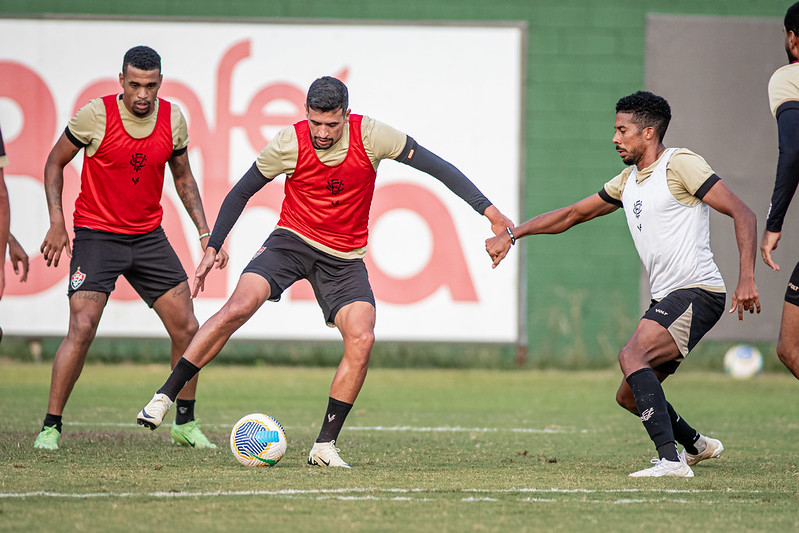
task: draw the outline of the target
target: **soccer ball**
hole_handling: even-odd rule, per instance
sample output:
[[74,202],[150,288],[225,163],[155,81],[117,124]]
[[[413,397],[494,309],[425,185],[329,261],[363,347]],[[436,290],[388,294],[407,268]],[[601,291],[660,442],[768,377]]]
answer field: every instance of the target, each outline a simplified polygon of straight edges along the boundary
[[282,426],[276,419],[268,415],[260,413],[253,413],[243,417],[233,426],[230,437],[230,445],[233,455],[242,465],[250,467],[275,466],[284,455],[287,447],[286,435]]
[[763,367],[763,361],[761,353],[754,347],[742,344],[734,346],[725,353],[724,360],[724,369],[727,374],[736,379],[747,379],[759,374]]

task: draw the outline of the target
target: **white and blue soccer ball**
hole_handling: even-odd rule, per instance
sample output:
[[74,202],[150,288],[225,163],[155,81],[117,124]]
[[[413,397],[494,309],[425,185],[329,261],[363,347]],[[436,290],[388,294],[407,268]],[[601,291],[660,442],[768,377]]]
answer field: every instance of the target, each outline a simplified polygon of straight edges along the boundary
[[233,426],[230,437],[230,445],[233,455],[242,465],[250,467],[275,466],[285,454],[287,447],[287,442],[285,432],[281,424],[274,418],[268,415],[260,413],[253,413],[243,417]]
[[724,354],[724,371],[733,378],[738,379],[748,379],[754,377],[762,371],[763,365],[763,359],[761,354],[758,349],[749,345],[741,344],[732,347]]

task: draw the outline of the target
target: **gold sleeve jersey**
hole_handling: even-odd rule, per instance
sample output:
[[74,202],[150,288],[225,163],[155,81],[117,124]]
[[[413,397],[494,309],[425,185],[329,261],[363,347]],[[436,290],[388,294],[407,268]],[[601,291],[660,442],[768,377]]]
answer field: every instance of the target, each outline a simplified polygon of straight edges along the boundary
[[782,104],[789,101],[799,101],[799,63],[793,63],[784,66],[775,71],[770,78],[768,85],[768,91],[769,103],[772,114],[776,117],[777,111]]
[[[676,150],[667,164],[666,170],[668,189],[677,201],[688,206],[695,205],[702,201],[694,195],[714,173],[703,157],[685,148],[681,148]],[[627,167],[619,174],[604,184],[604,190],[614,200],[621,201],[622,192],[632,171],[633,167]],[[646,168],[638,170],[636,177],[637,184],[644,183],[651,175],[663,156]]]
[[[290,126],[280,130],[265,148],[261,152],[256,160],[256,165],[262,175],[270,179],[284,173],[288,176],[292,175],[296,166],[298,154],[298,144],[294,127]],[[380,161],[384,159],[394,159],[399,156],[405,145],[407,136],[394,128],[364,115],[362,122],[361,130],[364,148],[376,171]],[[321,163],[330,166],[334,166],[344,161],[349,147],[349,124],[345,124],[342,138],[327,150],[315,150]]]
[[[92,156],[97,151],[104,137],[106,126],[106,111],[101,97],[91,100],[72,117],[67,127],[74,138],[85,146],[86,156]],[[128,134],[137,139],[145,138],[153,132],[156,124],[159,105],[157,100],[154,112],[143,118],[133,115],[125,106],[119,97],[117,101],[123,126]],[[173,150],[179,150],[187,147],[189,139],[186,119],[178,105],[172,103],[171,122],[173,145]]]

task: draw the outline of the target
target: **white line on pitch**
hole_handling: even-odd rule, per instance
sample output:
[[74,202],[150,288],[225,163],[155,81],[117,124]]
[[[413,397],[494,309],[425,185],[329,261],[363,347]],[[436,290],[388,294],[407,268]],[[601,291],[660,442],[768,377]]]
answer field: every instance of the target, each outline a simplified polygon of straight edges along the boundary
[[[39,491],[15,493],[0,493],[0,499],[44,497],[49,498],[130,498],[138,497],[157,498],[184,498],[207,497],[242,496],[315,497],[319,499],[335,498],[342,499],[383,499],[397,501],[412,499],[416,501],[431,501],[432,496],[442,497],[466,493],[479,494],[481,496],[464,496],[461,501],[492,501],[497,499],[488,495],[515,494],[520,496],[530,493],[557,495],[568,495],[586,493],[598,495],[623,493],[638,494],[644,498],[623,498],[612,501],[616,504],[636,503],[641,500],[652,501],[648,495],[657,495],[658,500],[671,501],[677,500],[663,498],[663,495],[680,494],[708,495],[713,494],[743,494],[756,495],[762,492],[758,490],[712,489],[559,489],[520,488],[516,489],[460,489],[449,491],[421,488],[340,488],[338,489],[299,489],[189,492],[184,491],[168,492],[107,492],[85,493],[63,493],[47,491]],[[533,502],[556,501],[550,498],[527,497],[520,500]],[[699,503],[694,500],[679,499],[681,503]],[[379,497],[384,493],[393,494],[389,497]],[[409,494],[418,496],[396,496],[396,494]],[[594,500],[598,503],[608,503],[601,500]]]
[[[592,430],[581,429],[523,428],[501,428],[448,426],[442,427],[387,426],[348,426],[346,430],[357,431],[392,432],[467,432],[482,433],[501,432],[547,434],[565,434],[588,433]],[[122,428],[137,427],[136,423],[91,422],[70,421],[63,424],[67,426],[98,427],[117,427]],[[232,428],[232,425],[224,424],[203,424],[203,427],[213,429]],[[287,429],[305,429],[305,426],[283,426]],[[168,427],[172,424],[162,424],[163,427]]]

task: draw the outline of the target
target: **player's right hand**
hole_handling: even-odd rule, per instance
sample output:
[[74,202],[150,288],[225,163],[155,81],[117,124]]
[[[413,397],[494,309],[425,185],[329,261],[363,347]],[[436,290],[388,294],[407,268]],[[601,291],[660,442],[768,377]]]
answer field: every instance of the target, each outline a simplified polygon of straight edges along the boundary
[[72,255],[69,236],[64,225],[51,225],[41,245],[40,250],[44,257],[47,266],[52,266],[57,267],[59,262],[62,251],[65,249],[68,257]]
[[204,281],[209,272],[212,270],[216,261],[217,251],[212,247],[206,247],[203,257],[195,272],[195,278],[192,290],[192,298],[196,298],[200,292],[204,291]]
[[781,237],[781,232],[772,232],[765,230],[760,244],[761,256],[764,262],[771,268],[776,271],[780,269],[779,265],[773,262],[771,255],[773,251],[777,249],[779,241]]

